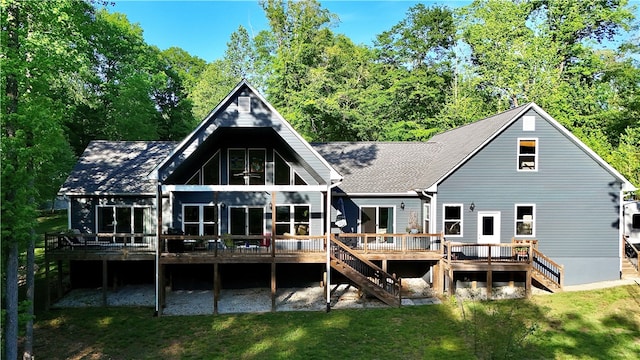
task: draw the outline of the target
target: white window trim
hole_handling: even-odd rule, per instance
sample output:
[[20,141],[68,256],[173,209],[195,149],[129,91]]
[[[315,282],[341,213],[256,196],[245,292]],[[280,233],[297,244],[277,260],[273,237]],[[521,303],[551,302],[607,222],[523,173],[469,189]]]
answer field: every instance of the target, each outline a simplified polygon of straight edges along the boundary
[[114,210],[113,215],[114,216],[112,224],[114,229],[113,234],[118,233],[115,231],[117,224],[117,219],[115,218],[116,212],[115,208],[127,208],[131,209],[130,229],[130,233],[134,233],[135,219],[135,208],[149,209],[150,213],[149,215],[153,218],[153,210],[152,206],[146,205],[96,205],[95,218],[95,233],[100,233],[98,232],[99,222],[99,213],[98,208],[111,208]]
[[[519,237],[534,238],[536,235],[536,225],[537,221],[536,204],[526,203],[519,203],[514,205],[514,237]],[[518,207],[532,207],[533,218],[532,221],[532,235],[517,235],[518,213]]]
[[[518,137],[516,144],[516,170],[519,172],[538,172],[540,167],[539,160],[539,139],[532,137]],[[530,140],[528,141],[535,141],[535,146],[534,163],[535,169],[520,169],[520,156],[531,156],[527,155],[520,154],[520,141],[524,141]]]
[[288,165],[289,169],[289,185],[293,185],[294,183],[295,175],[295,171],[293,170],[293,166],[282,156],[280,154],[277,150],[273,149],[273,167],[272,165],[273,172],[272,179],[272,183],[275,184],[275,177],[276,179],[275,168],[276,156],[278,157]]
[[[447,203],[442,205],[442,227],[444,236],[447,237],[462,238],[464,235],[464,207],[462,203]],[[460,235],[446,234],[445,222],[448,220],[445,217],[445,208],[448,207],[459,207],[460,209]]]
[[310,236],[311,233],[312,215],[312,210],[311,205],[306,203],[294,204],[276,204],[275,207],[277,210],[277,207],[289,207],[290,221],[286,222],[278,222],[277,219],[273,227],[273,231],[275,231],[275,225],[283,224],[288,223],[289,225],[289,234],[296,235],[295,230],[296,221],[295,220],[295,207],[298,206],[302,207],[303,206],[307,207],[309,212],[307,224],[308,228],[307,227],[307,232]]
[[185,211],[185,207],[189,206],[192,207],[199,207],[199,218],[198,220],[199,232],[198,236],[204,234],[204,224],[218,224],[218,234],[220,231],[220,222],[221,218],[220,207],[218,206],[217,217],[216,222],[204,222],[204,214],[203,207],[214,207],[218,205],[216,204],[211,202],[209,203],[182,203],[182,225],[181,230],[185,233],[185,223],[191,224],[195,224],[195,222],[187,222],[184,217]]
[[213,184],[216,185],[221,185],[222,183],[221,170],[220,162],[222,159],[221,151],[217,150],[201,167],[200,172],[199,184],[204,186],[204,169],[217,155],[218,157],[218,180],[219,184]]
[[[249,221],[249,209],[261,209],[263,217],[262,222],[262,231],[263,233],[267,231],[266,226],[266,222],[265,215],[267,212],[267,207],[263,206],[245,205],[233,205],[231,206],[227,206],[227,233],[231,234],[230,233],[231,229],[231,209],[241,208],[245,209],[244,216],[245,214],[245,226],[246,226],[244,234],[240,234],[239,236],[248,236],[249,228],[248,229]],[[220,217],[220,210],[219,215]]]
[[[431,217],[432,219],[431,212],[431,204],[429,203],[424,203],[423,206],[423,217],[422,222],[420,225],[423,229],[421,230],[426,233],[430,233],[431,231],[430,227],[432,226]],[[424,224],[428,221],[429,223],[429,228],[424,228]]]
[[[267,148],[254,148],[252,147],[248,148],[244,148],[239,147],[235,148],[227,148],[227,185],[230,183],[233,175],[231,172],[230,163],[230,158],[229,153],[234,150],[243,150],[244,152],[245,169],[242,171],[250,173],[250,163],[249,152],[258,150],[264,152],[264,161],[263,165],[264,173],[264,180],[265,184],[264,185],[268,184],[267,179],[268,175],[267,168]],[[244,185],[248,185],[246,179]]]
[[[398,233],[397,223],[397,219],[398,215],[396,205],[359,205],[358,232],[362,234],[362,208],[376,208],[376,220],[380,219],[380,208],[393,208],[393,223],[394,233]],[[376,231],[380,230],[380,224],[376,222]],[[395,237],[394,240],[395,243]]]

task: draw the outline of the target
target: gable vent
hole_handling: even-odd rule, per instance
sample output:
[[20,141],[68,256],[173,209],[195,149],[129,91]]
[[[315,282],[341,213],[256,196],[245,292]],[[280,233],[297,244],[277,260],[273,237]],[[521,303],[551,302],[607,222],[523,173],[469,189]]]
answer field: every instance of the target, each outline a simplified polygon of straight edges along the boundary
[[238,112],[243,113],[247,113],[251,112],[251,100],[250,96],[239,96],[238,99]]

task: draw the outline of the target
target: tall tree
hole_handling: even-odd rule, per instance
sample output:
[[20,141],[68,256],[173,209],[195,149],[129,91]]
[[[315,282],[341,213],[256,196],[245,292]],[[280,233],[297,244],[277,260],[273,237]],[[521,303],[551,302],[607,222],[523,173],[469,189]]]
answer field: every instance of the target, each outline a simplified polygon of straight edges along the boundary
[[217,60],[206,65],[205,69],[201,74],[199,79],[189,95],[189,97],[193,103],[193,116],[199,121],[205,118],[207,114],[215,108],[224,98],[228,93],[241,79],[233,75],[228,67],[228,63],[221,60]]
[[435,117],[445,103],[450,90],[453,77],[452,59],[455,40],[455,27],[453,13],[445,7],[426,7],[421,3],[409,9],[405,18],[388,30],[377,36],[375,43],[377,58],[374,73],[378,79],[377,83],[382,84],[380,91],[388,94],[371,94],[381,98],[388,97],[386,108],[382,110],[387,119],[386,130],[382,139],[391,140],[425,140],[435,132],[438,124]]
[[[18,293],[17,277],[19,261],[18,254],[23,249],[28,249],[28,259],[33,262],[34,230],[37,204],[42,200],[44,191],[52,191],[59,186],[60,169],[67,165],[72,155],[64,137],[62,122],[66,108],[65,103],[57,96],[60,85],[60,75],[72,72],[79,67],[83,57],[77,50],[76,38],[82,31],[81,26],[89,17],[92,9],[86,2],[69,0],[52,3],[6,0],[1,3],[0,19],[2,28],[1,55],[3,59],[2,74],[0,78],[2,102],[0,157],[2,172],[1,202],[2,216],[1,228],[3,265],[6,265],[3,294],[7,311],[4,327],[5,341],[4,347],[6,358],[17,359]],[[32,358],[31,339],[27,339],[24,358]],[[29,287],[33,286],[33,274],[28,274]],[[27,335],[33,335],[28,324]],[[34,294],[31,287],[29,294]]]
[[[507,2],[492,0],[478,0],[458,11],[462,38],[471,48],[471,59],[467,73],[472,75],[463,81],[474,84],[476,90],[493,95],[495,107],[503,109],[534,100],[605,158],[610,158],[621,140],[620,134],[626,131],[628,115],[633,112],[633,101],[627,102],[620,99],[633,98],[638,89],[637,62],[630,61],[630,56],[637,56],[638,47],[629,43],[628,31],[635,28],[633,10],[625,0],[599,1],[572,1],[568,0]],[[622,46],[616,49],[604,43],[622,39]],[[619,36],[627,34],[627,40]]]

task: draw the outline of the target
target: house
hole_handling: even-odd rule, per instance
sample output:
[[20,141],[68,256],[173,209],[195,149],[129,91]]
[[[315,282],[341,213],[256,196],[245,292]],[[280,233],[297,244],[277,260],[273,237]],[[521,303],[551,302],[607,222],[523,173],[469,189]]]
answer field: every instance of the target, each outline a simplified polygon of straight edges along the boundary
[[411,268],[427,275],[436,289],[451,292],[464,278],[486,280],[489,293],[494,280],[523,281],[529,290],[532,282],[551,289],[565,285],[615,279],[620,277],[622,246],[622,194],[635,188],[621,175],[533,102],[436,136],[427,142],[341,142],[310,144],[248,83],[242,80],[182,143],[92,141],[60,190],[69,202],[69,228],[81,230],[83,241],[61,241],[61,235],[47,237],[47,260],[69,264],[72,282],[97,281],[106,287],[134,276],[156,284],[156,310],[161,313],[166,291],[185,279],[207,284],[214,289],[248,278],[272,289],[272,301],[280,280],[288,273],[309,274],[327,286],[334,279],[347,279],[391,305],[400,304],[401,274]]

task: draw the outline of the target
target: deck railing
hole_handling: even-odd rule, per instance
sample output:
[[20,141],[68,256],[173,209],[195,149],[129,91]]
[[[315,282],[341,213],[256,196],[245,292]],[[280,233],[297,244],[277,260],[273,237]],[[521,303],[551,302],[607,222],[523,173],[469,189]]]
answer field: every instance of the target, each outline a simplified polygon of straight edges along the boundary
[[640,250],[633,244],[629,242],[627,238],[623,238],[624,252],[624,257],[632,264],[636,271],[637,272],[639,271],[639,267],[638,260],[640,257]]
[[367,278],[376,286],[392,296],[400,303],[401,280],[386,272],[381,268],[370,261],[362,258],[352,249],[348,246],[334,237],[332,237],[331,246],[331,256],[340,263],[344,264],[358,273]]
[[155,251],[156,245],[156,234],[134,233],[99,233],[95,234],[83,233],[47,233],[45,236],[45,251],[51,252],[56,251],[64,251],[68,250],[89,252],[120,251],[124,249],[130,252],[135,251],[146,252]]
[[477,262],[490,263],[494,262],[509,263],[530,263],[533,249],[531,244],[504,243],[496,244],[472,244],[449,242],[443,242],[443,258],[448,262]]
[[432,251],[439,251],[442,244],[443,234],[439,233],[393,234],[350,233],[342,233],[337,235],[337,239],[352,249],[364,251],[364,253],[375,252],[397,252]]
[[532,261],[532,265],[533,269],[545,279],[561,289],[564,285],[564,267],[561,265],[556,263],[542,253],[536,249],[533,249],[532,255],[533,255]]
[[203,236],[181,235],[160,235],[161,252],[170,253],[197,252],[213,254],[215,256],[227,254],[239,254],[243,253],[268,255],[273,254],[312,253],[321,253],[326,251],[325,245],[326,239],[325,235],[313,236],[296,236],[278,235],[274,238],[270,234],[260,235],[207,235]]

